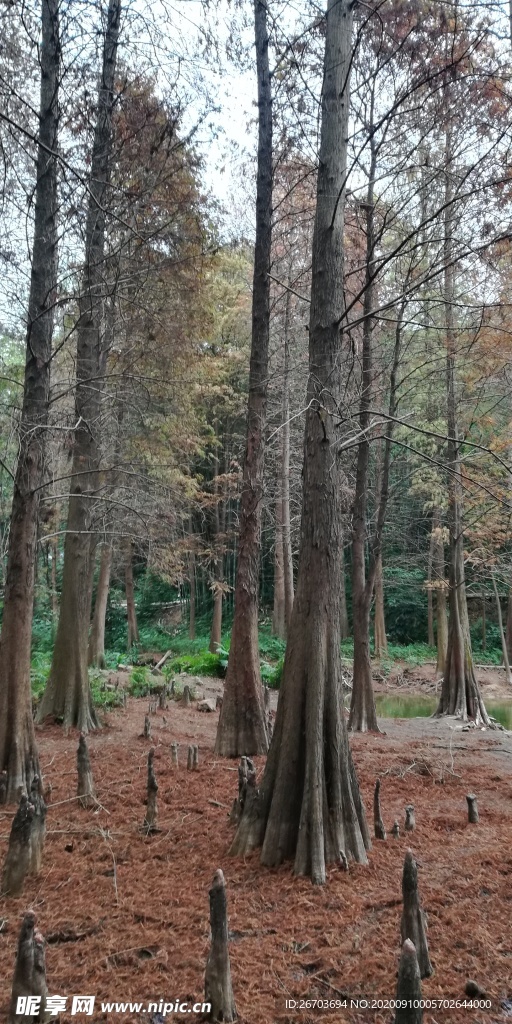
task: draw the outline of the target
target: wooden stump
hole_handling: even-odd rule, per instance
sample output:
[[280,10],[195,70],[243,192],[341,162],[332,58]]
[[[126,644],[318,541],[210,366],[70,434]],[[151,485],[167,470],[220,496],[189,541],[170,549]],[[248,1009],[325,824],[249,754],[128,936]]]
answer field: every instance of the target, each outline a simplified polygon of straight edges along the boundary
[[422,1024],[423,1018],[423,1011],[420,1005],[414,1006],[415,1002],[420,1004],[422,1000],[420,971],[415,946],[408,938],[403,944],[398,972],[397,995],[397,1002],[408,1002],[405,1007],[397,1007],[394,1024]]
[[168,705],[166,690],[164,686],[159,694],[159,708],[162,710],[166,710]]
[[380,779],[377,779],[375,784],[373,805],[374,815],[374,833],[376,839],[386,840],[386,833],[383,821],[381,816],[380,799]]
[[[13,979],[9,1017],[8,1024],[24,1024],[28,1021],[37,1022],[43,1024],[50,1020],[50,1013],[45,1011],[45,1006],[48,993],[46,978],[44,942],[42,935],[35,928],[35,915],[31,911],[24,916],[19,935],[16,961]],[[40,999],[40,1009],[36,1015],[27,1016],[25,1012],[27,997],[35,997]],[[17,1006],[23,1007],[22,1012],[17,1013]]]
[[261,844],[261,819],[259,811],[259,791],[256,786],[256,771],[248,771],[244,808],[244,813],[229,851],[230,856],[242,856],[247,848],[254,848]]
[[192,697],[191,691],[188,685],[185,685],[183,691],[183,704],[186,708],[190,705]]
[[401,924],[401,940],[403,944],[408,938],[414,945],[422,978],[432,975],[432,967],[430,962],[424,915],[420,903],[418,889],[417,866],[410,848],[406,853],[405,857],[402,882],[403,902],[403,908]]
[[81,732],[77,753],[77,770],[78,776],[77,795],[83,808],[97,807],[97,802],[88,749],[85,737]]
[[395,820],[393,825],[391,829],[391,835],[395,838],[399,838],[400,834],[400,826],[398,820]]
[[274,726],[274,723],[272,715],[272,712],[269,708],[267,715],[267,732],[269,743],[272,738]]
[[194,750],[193,745],[189,745],[188,748],[187,766],[187,770],[191,771],[193,768],[193,762]]
[[144,732],[143,734],[145,739],[151,739],[151,723],[148,715],[146,715],[144,721]]
[[26,876],[30,873],[32,861],[32,846],[31,842],[32,824],[35,812],[33,805],[29,801],[27,796],[23,794],[12,823],[7,852],[3,868],[1,888],[1,895],[17,896],[21,894]]
[[474,824],[479,823],[479,817],[477,803],[477,798],[475,794],[468,794],[466,797],[468,808],[468,822]]
[[405,807],[405,813],[406,817],[405,824],[405,831],[415,831],[415,810],[414,805],[410,804]]
[[199,762],[198,745],[193,745],[193,746],[192,769],[197,771],[199,766]]
[[179,763],[178,758],[178,753],[179,745],[176,741],[171,744],[171,759],[173,766],[178,767]]
[[223,872],[219,869],[215,873],[209,894],[210,906],[211,946],[206,965],[205,980],[205,1000],[210,1003],[209,1021],[232,1022],[236,1020],[236,1010],[232,988],[228,947],[228,926],[226,892]]
[[143,831],[149,834],[157,831],[157,819],[158,815],[157,808],[157,798],[158,786],[155,775],[153,762],[155,750],[151,749],[148,754],[147,802],[146,807],[146,812],[143,825]]
[[265,685],[263,689],[264,689],[264,707],[267,712],[270,707],[270,691],[269,687]]

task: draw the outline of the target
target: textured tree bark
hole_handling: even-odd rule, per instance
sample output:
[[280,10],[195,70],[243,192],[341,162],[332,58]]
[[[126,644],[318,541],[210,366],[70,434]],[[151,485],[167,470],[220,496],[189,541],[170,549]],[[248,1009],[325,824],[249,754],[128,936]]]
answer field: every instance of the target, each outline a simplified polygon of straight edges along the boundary
[[290,414],[289,399],[290,353],[291,312],[291,293],[288,289],[286,296],[285,320],[284,329],[284,357],[283,380],[281,445],[281,462],[280,466],[281,482],[283,571],[284,597],[284,609],[285,631],[289,630],[294,598],[294,580],[291,535],[290,490],[290,425],[289,420]]
[[0,772],[7,772],[2,801],[9,803],[17,802],[21,786],[28,793],[33,776],[40,772],[33,724],[30,676],[30,663],[38,519],[41,489],[44,477],[45,442],[49,399],[51,354],[57,269],[57,163],[59,109],[60,53],[58,0],[41,0],[42,37],[39,55],[41,67],[40,103],[34,213],[34,230],[26,338],[26,356],[18,458],[13,490],[0,643]]
[[78,777],[77,786],[77,795],[83,808],[97,807],[97,803],[90,759],[85,736],[81,733],[77,753],[77,773]]
[[134,590],[133,567],[133,546],[131,540],[126,543],[125,564],[125,590],[127,606],[127,646],[128,652],[139,640],[139,635],[135,603]]
[[385,623],[384,602],[383,570],[382,565],[382,556],[380,553],[376,561],[375,574],[374,593],[375,597],[374,612],[374,649],[376,658],[380,658],[386,655],[388,649]]
[[88,664],[100,668],[105,668],[105,624],[109,590],[112,559],[112,542],[107,542],[102,546],[99,575],[90,636],[89,641]]
[[419,900],[418,887],[417,867],[410,848],[406,853],[404,863],[402,883],[403,903],[403,908],[401,924],[401,940],[403,944],[408,938],[414,945],[417,955],[421,978],[429,977],[432,973],[432,967],[430,963],[424,916]]
[[422,1024],[423,1018],[421,983],[421,976],[414,944],[407,938],[403,944],[399,966],[396,998],[398,1004],[405,1004],[397,1006],[395,1017],[395,1024]]
[[42,782],[39,776],[35,776],[32,782],[29,799],[31,804],[34,809],[34,815],[32,821],[32,825],[30,843],[30,874],[37,875],[41,869],[44,845],[46,834],[46,819],[47,809],[43,793]]
[[210,909],[211,946],[207,961],[205,975],[205,1000],[211,1004],[209,1019],[216,1022],[232,1022],[236,1020],[236,1010],[232,987],[228,946],[228,925],[226,891],[223,873],[219,868],[215,873],[209,894]]
[[40,997],[40,1011],[29,1018],[37,1024],[46,1024],[51,1018],[50,1013],[45,1011],[45,1005],[48,994],[46,975],[44,941],[41,933],[35,930],[35,915],[30,911],[24,916],[19,935],[16,962],[13,980],[9,1015],[7,1024],[26,1024],[27,1017],[24,1012],[17,1014],[17,1008],[18,1000],[30,996]]
[[272,226],[272,102],[267,29],[267,0],[254,0],[256,57],[257,65],[259,125],[256,212],[256,231],[253,284],[252,328],[247,436],[240,510],[239,552],[235,590],[235,606],[229,658],[215,747],[215,753],[230,757],[266,753],[268,746],[267,730],[262,698],[258,642],[258,609],[262,503],[264,478],[264,453],[267,393],[270,304],[270,271]]
[[59,603],[57,589],[57,573],[58,551],[58,545],[57,538],[53,538],[50,544],[51,556],[51,594],[52,616],[56,623],[58,619],[59,609]]
[[101,373],[102,359],[103,311],[105,293],[105,202],[110,165],[116,60],[122,0],[109,0],[98,103],[98,112],[92,151],[88,207],[85,230],[85,264],[79,304],[79,317],[76,330],[77,345],[75,405],[76,427],[74,432],[72,478],[65,543],[61,606],[50,674],[38,712],[38,722],[50,715],[61,719],[65,728],[74,727],[85,733],[99,726],[91,695],[88,677],[88,636],[92,591],[92,580],[96,539],[94,517],[98,489]]
[[454,316],[455,286],[453,259],[453,240],[454,222],[452,177],[453,171],[452,143],[449,124],[449,88],[446,83],[445,88],[447,126],[445,137],[445,159],[446,173],[444,223],[445,234],[444,249],[444,300],[446,343],[447,418],[448,436],[447,446],[450,543],[449,605],[450,612],[446,661],[440,699],[435,715],[455,715],[463,720],[469,719],[491,726],[475,674],[471,645],[465,586],[463,518],[463,491],[457,426],[456,361],[457,354]]
[[351,0],[329,0],[327,11],[320,156],[317,185],[317,206],[313,243],[308,385],[303,468],[303,500],[297,585],[290,626],[274,733],[260,790],[252,800],[247,793],[244,811],[230,852],[240,854],[262,844],[261,861],[271,867],[293,857],[295,873],[310,876],[315,883],[324,883],[327,862],[347,863],[350,858],[365,863],[370,841],[349,746],[343,711],[340,636],[340,587],[343,499],[342,472],[332,445],[342,378],[342,338],[339,334],[344,312],[343,287],[343,234],[352,24]]

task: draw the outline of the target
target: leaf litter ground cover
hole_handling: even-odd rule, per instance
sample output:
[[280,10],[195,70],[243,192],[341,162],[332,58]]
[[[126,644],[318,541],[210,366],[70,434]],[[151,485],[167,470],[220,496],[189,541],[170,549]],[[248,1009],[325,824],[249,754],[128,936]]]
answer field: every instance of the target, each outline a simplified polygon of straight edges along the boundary
[[[212,752],[218,716],[173,704],[151,716],[153,737],[150,743],[141,736],[148,701],[130,698],[127,709],[110,712],[106,729],[88,739],[99,809],[83,810],[75,801],[77,733],[65,737],[57,726],[38,733],[45,782],[52,785],[43,869],[39,877],[30,879],[21,898],[0,901],[0,1019],[6,1019],[18,930],[23,913],[32,907],[47,942],[47,972],[50,995],[96,995],[95,1021],[114,1019],[136,1024],[151,1019],[139,1013],[108,1014],[101,1011],[101,1002],[202,1001],[209,940],[208,892],[215,869],[222,867],[227,883],[232,978],[240,1024],[367,1022],[389,1024],[394,1015],[389,1009],[350,1009],[350,999],[389,1000],[395,997],[401,913],[401,877],[405,851],[410,845],[418,862],[420,894],[428,919],[428,936],[434,975],[422,983],[424,999],[463,1000],[467,979],[476,981],[492,1001],[492,1010],[454,1008],[425,1010],[424,1024],[507,1021],[506,1001],[512,999],[512,734],[456,729],[454,720],[441,723],[425,720],[382,722],[386,735],[357,735],[351,741],[367,811],[370,816],[375,778],[381,777],[381,806],[389,839],[373,843],[368,866],[350,865],[349,874],[331,867],[325,887],[313,887],[308,880],[292,876],[289,864],[272,871],[260,866],[258,852],[240,861],[227,855],[233,831],[227,816],[237,789],[236,764],[216,757]],[[160,832],[148,837],[142,832],[148,751],[154,745]],[[290,1010],[285,1003],[289,1000],[349,1001],[347,1008]],[[467,824],[466,793],[477,793],[481,823]],[[12,813],[0,813],[0,856],[4,857]],[[415,804],[416,832],[403,833],[404,806]],[[188,743],[199,745],[199,771],[186,771]],[[92,1019],[63,1012],[56,1019],[63,1024]],[[178,770],[171,765],[171,741],[180,742]],[[395,819],[402,824],[398,840],[388,834]],[[204,691],[219,692],[222,685],[205,679]],[[166,1018],[194,1021],[195,1013]]]

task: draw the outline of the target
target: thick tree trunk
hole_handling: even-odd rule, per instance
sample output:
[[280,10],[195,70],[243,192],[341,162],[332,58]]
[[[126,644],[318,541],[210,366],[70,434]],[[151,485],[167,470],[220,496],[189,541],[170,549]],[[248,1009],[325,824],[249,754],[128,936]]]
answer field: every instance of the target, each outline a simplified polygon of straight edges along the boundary
[[374,610],[374,650],[376,658],[380,658],[386,655],[388,650],[385,622],[384,603],[383,569],[382,566],[382,555],[379,555],[376,562],[374,590],[375,599]]
[[347,863],[350,857],[365,863],[370,840],[349,747],[342,702],[342,673],[340,643],[340,586],[342,531],[342,469],[332,450],[342,379],[343,263],[343,236],[352,23],[351,0],[329,0],[326,21],[325,68],[322,92],[322,123],[313,250],[309,353],[310,375],[308,385],[303,474],[304,479],[298,577],[274,732],[260,791],[250,800],[248,796],[232,849],[240,853],[262,844],[261,862],[272,867],[292,857],[296,874],[310,875],[314,883],[325,882],[327,862]]
[[511,589],[508,596],[507,611],[506,632],[506,636],[507,648],[510,660],[512,660],[512,589]]
[[3,800],[11,804],[18,800],[20,788],[29,793],[33,777],[40,772],[33,724],[30,673],[30,663],[39,504],[44,474],[45,444],[50,383],[50,368],[57,267],[57,171],[55,155],[58,149],[58,99],[60,75],[59,8],[58,0],[42,0],[42,39],[40,51],[41,73],[39,128],[36,174],[33,248],[27,323],[24,391],[20,427],[19,451],[13,491],[0,644],[0,772],[7,772],[6,785],[2,787]]
[[112,560],[112,542],[107,542],[102,546],[99,575],[90,636],[89,641],[88,664],[100,668],[105,668],[105,625],[109,591]]
[[[453,171],[452,148],[450,129],[447,126],[445,151],[446,175],[444,225],[445,230],[444,251],[444,300],[446,343],[447,418],[448,438],[447,447],[450,544],[449,603],[450,612],[446,663],[437,715],[455,715],[463,720],[471,719],[478,723],[490,724],[474,671],[465,588],[463,517],[463,491],[457,427],[456,372],[456,337],[454,317],[455,283],[453,260],[453,236],[454,222],[452,177]],[[448,120],[448,85],[445,89]]]
[[133,545],[131,541],[128,541],[125,547],[125,591],[127,607],[127,646],[128,652],[139,640],[139,634],[137,620],[134,591],[133,564]]
[[267,752],[268,742],[260,673],[258,641],[258,601],[264,466],[264,452],[267,393],[270,304],[270,271],[272,226],[272,103],[268,48],[267,19],[267,0],[254,0],[256,52],[258,83],[259,131],[256,212],[256,232],[253,289],[251,358],[250,365],[247,439],[241,499],[239,549],[235,596],[235,607],[229,658],[215,748],[217,754],[233,757]]
[[61,718],[65,728],[74,727],[85,733],[99,724],[92,702],[87,669],[89,628],[95,544],[94,504],[98,489],[102,331],[105,284],[104,280],[105,206],[112,140],[112,114],[114,99],[115,72],[121,7],[121,0],[109,0],[96,126],[92,152],[88,208],[85,231],[85,265],[79,307],[79,318],[76,331],[77,347],[75,410],[77,426],[74,432],[72,479],[65,544],[61,608],[49,679],[38,712],[39,722],[49,715]]
[[52,617],[56,623],[58,619],[59,609],[59,604],[57,588],[57,572],[58,550],[58,543],[57,538],[53,538],[50,546],[51,556],[51,595]]

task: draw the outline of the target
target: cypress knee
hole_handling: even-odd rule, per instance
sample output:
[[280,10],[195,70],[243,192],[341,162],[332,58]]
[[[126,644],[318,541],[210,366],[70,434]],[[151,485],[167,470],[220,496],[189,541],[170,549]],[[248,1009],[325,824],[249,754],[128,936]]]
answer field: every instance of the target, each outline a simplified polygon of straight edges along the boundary
[[88,749],[85,737],[81,732],[77,754],[77,768],[78,778],[77,793],[82,807],[89,808],[97,806],[94,784]]
[[386,833],[383,821],[381,816],[380,799],[380,779],[377,779],[375,785],[373,809],[374,807],[374,831],[376,839],[386,840]]
[[24,793],[12,822],[7,853],[5,858],[2,876],[1,891],[2,895],[17,896],[21,894],[26,876],[30,873],[32,858],[31,840],[32,826],[35,810]]
[[406,817],[405,824],[405,831],[415,831],[415,812],[414,805],[410,804],[405,807],[405,813]]
[[236,1010],[232,988],[228,947],[228,931],[227,908],[225,882],[222,870],[218,869],[215,873],[209,894],[210,906],[211,946],[206,965],[205,980],[205,1000],[210,1003],[209,1019],[213,1021],[232,1022],[236,1020]]
[[148,754],[147,802],[145,818],[143,825],[143,830],[147,833],[152,833],[157,831],[157,798],[158,786],[155,775],[153,762],[154,758],[154,749],[151,749]]
[[[414,944],[407,938],[403,944],[398,972],[397,995],[397,1003],[406,1002],[406,1006],[397,1007],[394,1024],[422,1024],[423,1018],[423,1011],[421,1007],[421,985],[420,970]],[[418,1003],[417,1007],[413,1003]]]
[[424,914],[421,908],[418,890],[417,866],[410,849],[406,852],[404,864],[402,884],[403,900],[403,908],[401,924],[401,939],[403,944],[409,938],[415,946],[421,977],[425,978],[432,974],[432,968],[429,957]]
[[32,781],[30,793],[30,802],[34,809],[30,840],[30,864],[29,868],[30,874],[38,874],[41,868],[43,851],[46,832],[46,820],[47,808],[43,795],[41,778],[37,774]]
[[476,795],[472,794],[468,794],[466,798],[468,806],[468,823],[479,823],[479,817],[477,805],[477,800]]
[[[46,981],[44,941],[41,933],[35,930],[35,915],[30,911],[24,916],[20,931],[18,942],[16,963],[14,972],[8,1024],[26,1024],[27,1018],[26,1010],[28,997],[35,997],[39,999],[39,1010],[35,1015],[31,1015],[28,1019],[39,1024],[45,1024],[51,1018],[45,1007],[48,991]],[[21,1012],[16,1012],[19,1005]]]

